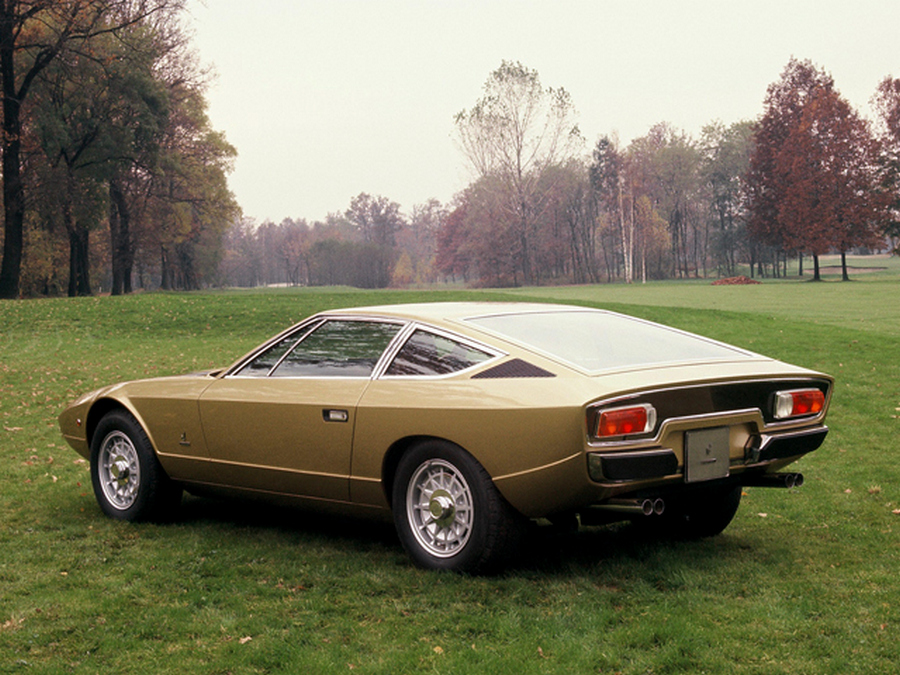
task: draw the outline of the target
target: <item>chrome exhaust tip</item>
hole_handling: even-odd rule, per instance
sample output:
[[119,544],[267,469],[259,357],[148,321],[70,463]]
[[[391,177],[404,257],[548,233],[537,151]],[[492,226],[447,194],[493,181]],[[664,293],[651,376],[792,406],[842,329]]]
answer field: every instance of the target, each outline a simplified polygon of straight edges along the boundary
[[743,486],[756,487],[791,488],[802,486],[804,482],[804,476],[800,473],[774,473],[749,476],[742,480]]

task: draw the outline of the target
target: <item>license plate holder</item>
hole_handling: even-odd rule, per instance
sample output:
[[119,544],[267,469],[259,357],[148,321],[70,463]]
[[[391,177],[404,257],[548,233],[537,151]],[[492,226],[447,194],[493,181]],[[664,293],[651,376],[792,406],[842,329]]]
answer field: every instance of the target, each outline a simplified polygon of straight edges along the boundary
[[685,432],[684,439],[685,460],[684,464],[685,482],[692,483],[713,480],[727,477],[730,472],[730,427],[716,427]]

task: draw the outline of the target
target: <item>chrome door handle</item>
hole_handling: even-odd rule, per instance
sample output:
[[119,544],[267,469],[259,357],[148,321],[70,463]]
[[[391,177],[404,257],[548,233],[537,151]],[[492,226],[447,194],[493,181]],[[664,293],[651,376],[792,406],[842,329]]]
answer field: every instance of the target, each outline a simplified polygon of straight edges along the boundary
[[349,418],[349,414],[347,410],[339,409],[323,409],[323,419],[327,422],[347,422]]

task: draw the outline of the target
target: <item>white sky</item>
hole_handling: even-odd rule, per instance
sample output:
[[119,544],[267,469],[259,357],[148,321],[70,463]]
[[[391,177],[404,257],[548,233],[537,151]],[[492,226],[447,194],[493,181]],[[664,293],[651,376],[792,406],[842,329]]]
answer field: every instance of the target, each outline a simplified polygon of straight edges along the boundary
[[447,204],[473,177],[453,139],[453,116],[477,102],[486,78],[506,58],[537,70],[544,86],[565,87],[573,98],[588,151],[600,135],[617,133],[623,145],[647,133],[653,124],[665,121],[696,136],[705,124],[718,119],[727,124],[760,116],[767,85],[777,80],[791,56],[809,60],[831,73],[840,92],[864,114],[879,82],[889,74],[900,78],[900,0],[254,0],[188,0],[199,59],[219,74],[208,94],[211,122],[239,150],[229,184],[248,218],[278,222],[287,217],[321,221],[328,212],[344,211],[360,191],[398,201],[405,213],[433,196]]

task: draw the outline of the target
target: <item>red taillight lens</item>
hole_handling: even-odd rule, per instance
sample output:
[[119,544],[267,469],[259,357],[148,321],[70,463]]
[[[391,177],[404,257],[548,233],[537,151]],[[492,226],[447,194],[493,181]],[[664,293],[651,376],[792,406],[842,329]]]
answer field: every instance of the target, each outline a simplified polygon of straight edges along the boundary
[[596,432],[596,437],[611,437],[645,433],[652,430],[655,426],[656,420],[656,411],[652,406],[648,405],[635,406],[611,409],[601,411],[598,420]]
[[796,390],[776,392],[774,402],[774,415],[776,419],[785,419],[797,417],[816,415],[823,410],[825,401],[824,393],[816,388],[806,390]]

